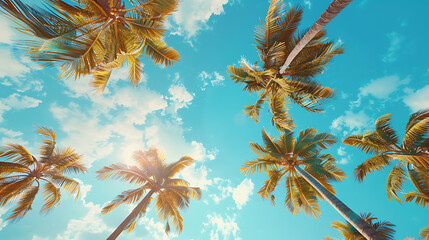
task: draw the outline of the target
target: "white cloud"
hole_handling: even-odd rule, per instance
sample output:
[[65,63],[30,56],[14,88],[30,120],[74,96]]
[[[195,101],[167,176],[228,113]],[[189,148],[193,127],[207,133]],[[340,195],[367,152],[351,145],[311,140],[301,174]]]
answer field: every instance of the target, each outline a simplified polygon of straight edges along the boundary
[[390,42],[390,44],[386,54],[383,58],[383,62],[387,62],[388,63],[396,61],[397,57],[397,53],[401,46],[403,39],[402,35],[401,37],[397,32],[392,32],[386,35],[389,38]]
[[203,85],[201,88],[202,91],[206,90],[206,88],[210,83],[211,85],[212,86],[218,86],[223,85],[223,81],[225,80],[225,77],[219,74],[218,72],[214,71],[214,72],[210,74],[205,71],[202,71],[199,75],[200,78],[203,84]]
[[208,23],[209,19],[214,15],[219,15],[224,12],[223,5],[227,4],[229,0],[182,0],[178,7],[178,11],[174,12],[172,18],[172,24],[174,29],[172,34],[176,34],[184,36],[188,39],[195,37],[199,31],[204,30],[209,28]]
[[207,177],[210,170],[202,164],[206,159],[213,160],[216,154],[216,150],[207,150],[202,143],[194,141],[188,142],[184,137],[184,130],[179,122],[162,121],[148,127],[144,130],[147,147],[155,147],[164,153],[168,162],[173,162],[179,160],[181,157],[186,155],[191,157],[196,160],[195,164],[188,167],[181,172],[181,174],[185,180],[189,182],[193,186],[197,186],[204,190],[213,182]]
[[42,101],[34,98],[33,97],[23,96],[17,93],[15,93],[5,98],[1,99],[2,103],[6,105],[16,109],[20,109],[33,108],[38,106]]
[[32,240],[49,240],[49,238],[40,237],[36,235],[33,235]]
[[65,232],[57,235],[56,240],[80,240],[82,234],[86,233],[97,234],[107,232],[105,233],[113,232],[114,228],[108,227],[101,216],[101,212],[102,208],[99,204],[95,204],[92,202],[86,202],[85,198],[92,187],[92,185],[87,185],[83,183],[80,179],[74,178],[74,180],[78,181],[80,185],[80,196],[79,198],[87,210],[87,214],[80,219],[71,219],[68,224]]
[[304,0],[304,4],[307,5],[308,9],[311,9],[311,6],[312,4],[310,0]]
[[[251,180],[247,178],[242,181],[238,186],[234,188],[230,180],[226,179],[219,178],[215,178],[213,181],[213,185],[218,191],[218,193],[213,193],[208,196],[216,203],[214,204],[219,204],[223,200],[231,196],[235,203],[238,209],[242,209],[243,206],[249,201],[250,197],[253,193],[254,184]],[[215,191],[210,191],[213,192]]]
[[4,128],[0,128],[0,135],[2,134],[3,136],[0,141],[0,144],[3,145],[10,143],[21,144],[19,145],[27,146],[28,144],[29,143],[18,136],[22,136],[24,134],[21,132],[12,130]]
[[12,138],[20,136],[24,133],[21,132],[12,130],[4,128],[0,128],[0,133]]
[[81,239],[81,235],[84,233],[89,233],[93,234],[104,233],[104,232],[108,233],[113,231],[114,229],[107,226],[104,222],[100,214],[101,210],[101,206],[92,202],[90,202],[83,205],[87,208],[87,214],[83,218],[79,219],[73,219],[68,222],[67,228],[65,232],[57,235],[56,240],[77,240]]
[[426,85],[426,86],[404,97],[404,103],[414,112],[421,109],[425,108],[429,108],[429,85]]
[[8,111],[13,109],[20,110],[20,109],[33,108],[37,107],[42,101],[34,98],[33,97],[23,96],[17,93],[14,93],[5,98],[1,98],[0,101],[0,122],[4,121],[3,120],[3,114]]
[[149,234],[151,238],[149,239],[160,240],[168,240],[174,238],[178,236],[175,232],[171,232],[168,236],[165,232],[165,226],[163,223],[159,222],[155,222],[153,218],[149,218],[145,216],[139,220],[138,225],[143,225],[149,233]]
[[177,112],[177,110],[183,108],[187,108],[191,103],[194,97],[194,94],[189,93],[185,87],[184,85],[179,83],[180,84],[172,84],[168,90],[171,95],[170,100],[173,101],[172,107],[173,105],[174,112]]
[[[2,53],[2,57],[0,59],[0,79],[3,78],[9,77],[10,78],[16,78],[22,76],[30,71],[30,69],[26,66],[22,64],[19,60],[15,58],[10,47],[2,46],[4,47],[0,47],[0,52]],[[11,85],[6,82],[7,83],[3,85]]]
[[248,202],[250,197],[253,193],[254,184],[253,183],[251,180],[252,179],[245,178],[233,191],[233,192],[232,196],[236,204],[238,209],[240,209]]
[[337,149],[337,154],[341,157],[339,161],[338,160],[338,164],[347,164],[350,160],[350,156],[346,156],[347,154],[346,150],[345,152],[345,147],[342,146]]
[[362,129],[370,124],[370,117],[366,115],[366,114],[362,109],[360,112],[356,113],[352,111],[347,111],[341,116],[337,118],[333,121],[331,125],[331,129],[340,131],[343,130],[343,134],[345,135],[349,133],[354,133],[361,132]]
[[161,150],[167,156],[167,160],[172,162],[177,161],[181,157],[187,155],[193,158],[197,161],[203,161],[207,159],[213,160],[216,151],[210,151],[205,148],[202,143],[194,141],[187,142],[184,136],[185,131],[179,122],[164,121],[162,122],[157,122],[157,123],[147,127],[144,132],[148,147],[155,147]]
[[[234,215],[233,217],[226,215],[226,217],[225,218],[215,213],[207,215],[208,221],[202,224],[206,227],[211,226],[212,228],[210,232],[210,240],[217,240],[222,239],[226,240],[231,239],[239,240],[241,239],[238,234],[239,232],[239,228],[237,223],[236,222],[236,216]],[[220,237],[223,236],[223,238]]]
[[113,151],[113,145],[108,140],[112,137],[113,133],[109,125],[105,125],[101,124],[99,118],[93,115],[88,115],[82,112],[80,106],[74,103],[70,103],[67,107],[62,107],[54,103],[51,105],[50,110],[54,116],[59,122],[62,130],[68,134],[67,137],[60,140],[64,145],[70,145],[77,150],[76,152],[84,154],[84,160],[87,165],[91,165],[93,161],[104,158]]
[[149,114],[166,109],[168,105],[163,95],[157,93],[149,90],[143,87],[133,88],[127,85],[124,87],[117,87],[114,92],[107,93],[100,95],[95,95],[88,92],[84,94],[78,93],[78,89],[89,89],[89,86],[80,85],[80,87],[68,89],[73,96],[83,98],[90,100],[92,104],[88,110],[81,105],[71,103],[65,107],[56,104],[52,104],[50,109],[54,116],[59,122],[63,131],[69,135],[63,142],[76,148],[78,152],[85,154],[85,163],[90,164],[94,161],[101,159],[114,151],[113,143],[118,151],[114,152],[119,156],[115,156],[129,163],[133,163],[131,157],[133,152],[145,147],[143,140],[143,131],[137,128],[136,125],[141,125],[146,123],[146,118]]
[[0,43],[11,44],[12,44],[12,37],[13,35],[12,28],[8,25],[9,21],[4,17],[0,16]]
[[400,79],[400,77],[396,75],[390,75],[392,76],[388,76],[376,79],[372,79],[366,86],[362,87],[358,90],[360,90],[359,96],[366,96],[371,95],[379,99],[386,99],[402,85],[406,85],[410,82],[410,78]]
[[213,181],[213,186],[220,192],[216,194],[214,193],[210,194],[209,197],[216,203],[214,204],[218,204],[223,200],[230,196],[234,192],[234,188],[231,185],[231,181],[227,179],[218,178],[214,178]]
[[[0,231],[9,223],[1,218],[0,219]],[[5,207],[1,207],[0,210],[0,217],[8,211],[8,208]]]

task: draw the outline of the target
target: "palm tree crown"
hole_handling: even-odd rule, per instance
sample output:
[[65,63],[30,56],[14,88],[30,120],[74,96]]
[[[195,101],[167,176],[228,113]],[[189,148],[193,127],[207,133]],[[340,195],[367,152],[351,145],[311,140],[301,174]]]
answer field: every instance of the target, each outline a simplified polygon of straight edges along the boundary
[[371,131],[367,131],[362,135],[352,135],[347,137],[342,143],[353,146],[356,148],[371,154],[375,154],[375,156],[368,159],[355,169],[355,176],[360,182],[371,172],[381,170],[390,164],[393,160],[398,160],[397,164],[392,169],[389,174],[387,181],[387,193],[389,200],[393,197],[401,203],[398,193],[402,190],[402,186],[406,179],[406,173],[418,192],[411,192],[404,195],[406,203],[415,200],[415,203],[424,206],[429,206],[429,139],[426,135],[429,129],[429,109],[425,109],[416,112],[411,115],[405,129],[405,135],[400,146],[398,143],[398,137],[394,129],[390,127],[390,114],[383,115],[376,120],[375,125],[376,129]]
[[176,162],[167,164],[163,155],[156,149],[153,148],[147,151],[136,151],[133,156],[137,166],[128,166],[122,163],[118,163],[104,167],[97,172],[99,179],[103,180],[107,178],[115,178],[139,185],[138,188],[126,191],[119,195],[101,210],[103,215],[108,213],[123,203],[131,204],[140,200],[146,191],[149,191],[144,200],[135,209],[135,214],[131,217],[129,222],[123,225],[125,229],[120,229],[119,233],[128,228],[129,232],[133,230],[137,221],[145,212],[147,207],[150,203],[152,194],[158,194],[155,201],[156,209],[159,218],[167,221],[166,230],[167,234],[170,230],[170,220],[174,228],[180,232],[183,230],[183,220],[178,210],[188,207],[191,199],[199,200],[201,196],[201,190],[197,187],[190,187],[188,182],[175,176],[182,170],[194,162],[192,158],[185,156]]
[[287,13],[282,0],[272,0],[266,18],[266,22],[262,25],[257,27],[255,37],[257,43],[256,47],[258,51],[262,65],[250,64],[243,59],[240,67],[228,66],[231,78],[237,83],[242,83],[246,85],[243,89],[251,92],[258,92],[259,98],[255,104],[245,108],[245,112],[251,117],[258,121],[260,110],[265,102],[269,102],[269,106],[273,115],[272,121],[280,131],[283,127],[292,131],[294,127],[293,121],[287,112],[288,110],[285,101],[296,103],[305,109],[312,112],[323,112],[321,105],[325,100],[334,96],[335,91],[318,83],[314,78],[323,72],[326,66],[334,56],[343,53],[343,48],[335,46],[333,42],[325,42],[326,31],[320,31],[300,52],[285,72],[281,74],[279,69],[291,51],[304,35],[295,33],[302,16],[302,8],[291,8]]
[[[360,214],[361,218],[371,225],[376,231],[382,235],[385,239],[392,240],[396,231],[393,228],[396,226],[388,221],[372,222],[378,218],[373,217],[371,213],[366,214]],[[331,226],[336,229],[344,236],[345,240],[366,240],[366,238],[359,233],[352,225],[346,222],[345,223],[337,221],[334,221]],[[324,240],[333,240],[333,238],[328,237]]]
[[173,49],[167,46],[162,38],[165,31],[164,24],[167,17],[177,6],[179,0],[128,0],[134,7],[127,10],[122,0],[83,0],[75,1],[76,5],[71,5],[62,0],[46,0],[49,10],[40,9],[26,5],[19,0],[0,0],[0,9],[13,21],[18,25],[17,30],[31,36],[31,40],[23,41],[21,46],[33,60],[41,62],[41,66],[52,66],[59,63],[63,71],[59,78],[78,77],[89,74],[94,74],[94,79],[92,83],[99,93],[103,91],[113,69],[120,68],[126,60],[130,68],[129,77],[132,85],[138,85],[141,78],[142,64],[138,58],[144,53],[155,62],[168,66],[179,59],[179,54]]
[[[379,233],[386,239],[393,240],[393,236],[396,232],[394,228],[396,224],[389,223],[391,222],[387,221],[372,222],[378,218],[373,217],[371,213],[363,214],[361,212],[360,216],[368,223]],[[366,240],[366,238],[355,229],[350,223],[346,222],[345,223],[337,221],[333,221],[331,226],[339,231],[343,235],[345,240]],[[324,239],[327,240],[334,240],[330,236]]]
[[322,133],[317,134],[317,131],[313,129],[307,129],[300,132],[299,137],[295,139],[292,131],[286,130],[276,139],[271,138],[263,129],[262,134],[265,147],[255,143],[251,143],[251,150],[259,157],[255,160],[245,162],[240,171],[246,175],[264,171],[268,174],[268,178],[262,187],[258,192],[262,198],[266,198],[270,197],[274,205],[274,197],[273,192],[281,180],[285,179],[287,189],[285,204],[290,211],[294,214],[298,214],[302,208],[306,214],[317,217],[320,213],[319,205],[317,198],[323,198],[299,173],[296,168],[300,166],[304,166],[304,171],[308,173],[327,189],[330,193],[335,194],[335,191],[329,182],[332,181],[342,181],[346,176],[342,170],[336,167],[335,158],[329,154],[321,154],[320,151],[332,145],[336,142],[334,137],[330,134]]
[[16,206],[8,220],[18,220],[24,217],[28,211],[32,209],[32,204],[42,184],[44,183],[43,187],[44,205],[41,211],[43,214],[56,207],[60,202],[61,197],[60,188],[73,194],[79,195],[79,183],[75,180],[63,175],[65,173],[85,173],[86,168],[81,162],[81,155],[75,153],[73,149],[69,147],[62,150],[55,149],[55,140],[56,136],[55,132],[42,126],[36,132],[44,136],[43,143],[40,150],[40,158],[38,159],[34,156],[24,147],[18,144],[9,144],[0,148],[0,157],[6,158],[9,161],[0,161],[0,206],[4,206],[9,202],[19,199]]

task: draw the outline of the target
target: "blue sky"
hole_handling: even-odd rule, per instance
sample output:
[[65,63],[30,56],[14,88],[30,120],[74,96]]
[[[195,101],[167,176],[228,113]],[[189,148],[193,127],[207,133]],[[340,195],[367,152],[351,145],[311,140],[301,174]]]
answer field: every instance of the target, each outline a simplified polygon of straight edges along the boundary
[[[164,223],[157,220],[153,205],[131,234],[122,233],[120,239],[181,239],[185,240],[260,239],[322,239],[327,236],[341,239],[339,233],[330,227],[331,221],[343,219],[328,203],[321,202],[322,215],[319,220],[302,215],[294,216],[283,206],[284,190],[281,183],[276,191],[277,203],[275,207],[256,194],[266,175],[242,176],[239,171],[243,162],[254,159],[254,155],[249,149],[249,142],[261,142],[261,131],[264,127],[275,136],[280,134],[271,126],[269,113],[264,109],[260,123],[256,123],[242,115],[244,106],[253,104],[257,96],[242,91],[242,86],[236,85],[229,78],[226,70],[228,65],[237,65],[243,56],[252,63],[258,60],[253,38],[255,26],[265,17],[269,4],[268,0],[182,0],[178,10],[170,19],[166,42],[181,53],[181,60],[168,70],[142,58],[145,72],[142,83],[136,89],[130,86],[126,78],[128,69],[120,69],[114,73],[104,94],[96,96],[89,84],[90,76],[75,80],[57,81],[58,69],[40,69],[15,48],[14,42],[21,36],[10,28],[4,18],[0,22],[0,140],[2,145],[10,142],[21,143],[36,155],[40,142],[33,125],[52,127],[57,133],[58,147],[73,146],[77,152],[84,154],[84,161],[90,166],[88,174],[74,176],[82,182],[82,194],[77,201],[64,192],[61,204],[48,215],[39,215],[41,202],[39,198],[24,219],[17,223],[5,223],[13,204],[0,209],[0,239],[65,240],[105,239],[133,208],[125,205],[107,215],[99,215],[101,207],[121,192],[135,186],[117,181],[97,181],[94,172],[103,166],[120,161],[131,163],[131,152],[155,146],[164,151],[169,161],[175,161],[185,154],[196,158],[196,163],[181,175],[191,183],[203,189],[203,200],[191,202],[190,208],[184,212],[184,230],[181,235],[171,234],[169,238],[163,234]],[[322,83],[337,90],[336,98],[326,103],[324,113],[312,114],[292,105],[290,110],[297,126],[296,131],[311,127],[335,134],[341,142],[346,135],[373,127],[374,120],[383,114],[392,113],[392,124],[401,138],[409,115],[418,109],[429,107],[429,69],[427,40],[429,36],[427,29],[429,2],[421,1],[412,5],[396,1],[378,0],[362,0],[353,2],[327,26],[328,37],[345,45],[345,54],[336,57],[325,72],[317,78]],[[397,225],[395,239],[403,239],[408,236],[417,238],[419,231],[429,223],[429,213],[427,209],[409,203],[401,204],[387,199],[385,187],[388,169],[368,176],[362,184],[354,180],[353,169],[369,156],[339,142],[329,150],[349,177],[345,182],[334,184],[338,197],[356,212],[371,212],[381,220],[388,220]],[[304,11],[300,32],[310,27],[327,7],[331,1],[293,0],[290,5],[302,4]],[[406,185],[405,192],[412,190],[412,186]]]

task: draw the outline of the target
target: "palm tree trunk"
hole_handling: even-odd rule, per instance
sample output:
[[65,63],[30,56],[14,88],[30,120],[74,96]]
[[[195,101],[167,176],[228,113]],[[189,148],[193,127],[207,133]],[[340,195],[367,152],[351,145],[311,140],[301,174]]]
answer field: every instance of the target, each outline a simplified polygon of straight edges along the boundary
[[313,38],[317,33],[321,30],[338,14],[350,3],[354,0],[334,0],[325,11],[304,36],[291,52],[288,56],[285,62],[281,68],[279,73],[283,74],[287,68],[298,54]]
[[155,191],[156,190],[152,189],[151,190],[144,198],[133,210],[127,217],[115,230],[106,240],[115,240],[124,230],[131,222],[135,217],[137,217],[142,208],[145,204],[150,198],[151,196]]
[[354,212],[346,205],[324,187],[314,178],[308,173],[304,170],[299,167],[300,166],[295,166],[295,168],[306,181],[323,196],[323,198],[335,208],[346,220],[368,240],[382,240],[387,239],[380,235],[377,231],[366,222],[357,214]]

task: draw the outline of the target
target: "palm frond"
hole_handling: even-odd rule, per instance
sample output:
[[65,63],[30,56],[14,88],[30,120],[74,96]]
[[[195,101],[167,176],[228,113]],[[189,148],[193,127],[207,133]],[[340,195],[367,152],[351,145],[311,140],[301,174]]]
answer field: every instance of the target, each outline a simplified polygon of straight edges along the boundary
[[242,174],[247,176],[251,174],[254,175],[255,171],[259,173],[263,171],[265,172],[274,170],[277,168],[277,164],[279,161],[273,159],[259,158],[257,160],[249,161],[247,161],[243,163],[243,167],[240,168],[240,171]]
[[75,180],[68,177],[63,176],[59,175],[50,175],[52,176],[48,176],[52,181],[52,182],[56,184],[64,190],[72,194],[76,193],[76,200],[78,197],[80,192],[80,188],[79,183]]
[[272,117],[272,124],[276,126],[278,130],[286,129],[291,131],[293,130],[295,126],[293,120],[288,112],[288,106],[287,108],[284,98],[285,100],[285,95],[281,93],[278,93],[271,96],[270,101],[270,108],[272,112],[273,116]]
[[142,66],[142,62],[138,59],[139,55],[127,55],[127,61],[130,67],[129,74],[129,78],[132,86],[138,86],[141,80],[141,78],[143,71]]
[[115,69],[119,69],[123,64],[126,60],[127,58],[126,56],[121,54],[122,55],[118,55],[116,59],[110,62],[101,64],[95,68],[95,69],[92,73],[94,77],[95,78],[91,81],[91,85],[97,89],[95,93],[102,93],[105,89],[112,72]]
[[385,141],[391,144],[396,144],[398,140],[398,135],[397,137],[396,133],[392,127],[390,126],[389,121],[391,120],[390,115],[392,114],[385,114],[377,119],[375,123],[376,129],[377,134]]
[[175,11],[179,1],[177,0],[131,0],[132,2],[136,1],[139,6],[142,6],[142,8],[137,8],[137,11],[141,12],[141,14],[145,15],[148,13],[153,16],[160,17],[167,15]]
[[389,161],[393,159],[387,155],[378,155],[368,159],[357,167],[354,174],[355,178],[360,182],[365,178],[367,174],[371,173],[374,171],[378,171],[383,170],[385,166],[389,165]]
[[404,195],[405,199],[405,202],[411,202],[414,200],[417,205],[420,205],[424,207],[429,207],[429,195],[425,194],[418,193],[414,192],[411,192]]
[[247,116],[253,118],[253,119],[255,122],[259,122],[260,110],[262,109],[262,105],[268,100],[268,93],[262,93],[264,94],[260,94],[258,99],[254,105],[245,107],[244,112]]
[[32,187],[28,187],[21,197],[17,204],[17,207],[12,211],[12,215],[5,220],[9,220],[16,221],[22,219],[29,210],[30,212],[32,204],[38,192],[39,188],[40,187],[34,186],[30,186]]
[[43,189],[43,196],[45,197],[44,201],[45,203],[41,211],[43,213],[45,213],[54,208],[60,203],[61,195],[59,189],[52,183],[48,181],[44,186]]
[[29,153],[27,149],[21,145],[17,144],[7,144],[6,146],[2,146],[0,149],[0,158],[3,157],[14,162],[27,166],[30,166],[34,164],[34,160],[33,156]]
[[4,206],[10,199],[15,197],[34,183],[34,178],[29,177],[25,177],[23,178],[17,180],[19,181],[12,181],[5,182],[0,185],[0,200],[1,206]]
[[420,231],[420,233],[419,234],[421,239],[424,240],[429,240],[429,226],[428,226],[424,228]]
[[297,191],[293,194],[295,194],[298,201],[298,206],[300,206],[303,210],[305,214],[309,216],[314,217],[317,219],[321,212],[320,210],[320,206],[317,199],[317,191],[315,191],[309,183],[301,177],[296,177],[295,184],[296,182],[296,187]]
[[180,233],[183,229],[183,219],[180,214],[177,208],[178,204],[178,199],[174,198],[170,195],[167,194],[163,192],[163,193],[158,194],[158,195],[155,202],[157,214],[162,220],[166,220],[167,221],[171,219],[172,224],[175,229]]
[[343,144],[350,145],[362,151],[364,151],[368,154],[378,154],[389,151],[390,149],[385,145],[379,142],[372,141],[375,139],[371,139],[371,137],[367,135],[366,136],[360,135],[350,135],[345,139],[343,140]]
[[[303,11],[301,7],[297,7],[291,8],[284,16],[283,18],[280,18],[277,24],[280,25],[281,29],[281,33],[279,37],[278,41],[283,42],[289,42],[292,38],[293,34],[295,33],[298,26],[302,18]],[[290,53],[290,49],[286,54],[287,55]]]
[[286,193],[285,204],[289,211],[295,215],[299,214],[300,210],[298,198],[295,193],[296,192],[298,191],[295,182],[294,177],[288,176],[287,175],[286,182]]
[[160,39],[153,39],[155,40],[146,39],[145,54],[156,64],[161,64],[167,67],[172,65],[174,62],[179,60],[180,58],[179,54],[177,51],[170,47],[168,47],[164,41]]
[[47,139],[42,139],[43,144],[44,143],[41,147],[40,151],[41,157],[41,161],[48,161],[54,151],[55,147],[55,142],[56,134],[53,130],[42,126],[43,127],[36,127],[39,129],[35,131],[35,132],[40,134],[46,138]]
[[8,162],[0,162],[0,176],[8,175],[12,173],[21,173],[28,172],[31,170],[26,166],[18,163]]
[[96,172],[97,174],[97,178],[101,180],[104,180],[108,178],[112,178],[121,180],[126,181],[132,183],[144,184],[149,178],[147,174],[141,169],[136,167],[130,167],[122,163],[117,163],[107,166],[106,166]]
[[121,204],[124,203],[129,204],[134,203],[140,200],[144,193],[147,187],[141,187],[134,189],[125,191],[121,194],[117,196],[114,200],[110,201],[108,205],[104,206],[101,213],[106,214],[110,212],[116,208]]
[[256,47],[260,52],[261,57],[262,55],[262,60],[265,62],[264,67],[266,68],[270,68],[271,59],[267,59],[268,53],[273,45],[275,45],[281,30],[280,26],[277,23],[278,19],[284,14],[284,5],[282,1],[276,0],[271,1],[265,21],[262,25],[258,26],[255,32],[255,39],[258,44]]
[[168,165],[166,169],[167,173],[166,175],[169,177],[173,177],[187,167],[191,165],[195,162],[192,158],[188,156],[185,156],[181,158],[180,157],[179,161],[173,163],[169,165]]
[[260,194],[263,199],[266,199],[272,195],[272,193],[275,189],[279,183],[279,182],[282,178],[283,174],[281,170],[270,170],[272,171],[267,171],[268,176],[268,180],[266,180],[263,182],[263,186],[261,188],[257,193]]
[[429,154],[427,153],[415,153],[401,152],[403,153],[399,153],[395,154],[395,155],[398,160],[406,162],[411,164],[416,167],[423,168],[429,168]]
[[386,187],[388,197],[390,201],[392,196],[400,203],[402,203],[402,202],[397,195],[397,193],[401,191],[403,186],[403,184],[405,181],[406,176],[403,169],[402,164],[398,166],[394,167],[390,172],[388,177]]
[[334,135],[326,133],[321,133],[317,134],[317,130],[311,128],[301,131],[294,150],[296,155],[304,158],[312,156],[317,153],[323,149],[326,149],[336,143],[336,139]]

